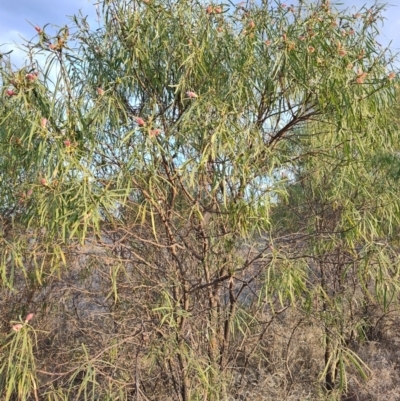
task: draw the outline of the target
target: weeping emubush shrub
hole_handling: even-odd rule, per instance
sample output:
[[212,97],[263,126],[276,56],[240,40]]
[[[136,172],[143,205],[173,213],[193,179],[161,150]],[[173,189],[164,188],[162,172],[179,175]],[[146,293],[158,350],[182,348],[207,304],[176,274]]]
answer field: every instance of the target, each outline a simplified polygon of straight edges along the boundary
[[398,138],[392,111],[396,81],[390,54],[375,42],[381,6],[361,10],[356,15],[337,10],[327,2],[304,2],[288,7],[267,2],[234,6],[188,1],[114,1],[101,2],[102,27],[93,31],[85,18],[73,17],[70,25],[53,34],[48,26],[36,28],[38,36],[26,45],[31,57],[24,68],[16,69],[3,57],[0,120],[0,167],[4,175],[0,183],[3,231],[1,253],[1,287],[8,316],[17,309],[36,310],[41,329],[34,352],[26,325],[13,336],[31,345],[17,369],[4,358],[1,367],[8,397],[62,399],[143,399],[204,400],[339,397],[351,388],[351,377],[368,378],[369,370],[353,345],[362,346],[372,303],[385,313],[397,299],[397,252],[398,196],[395,177],[377,169],[378,154],[396,157]]

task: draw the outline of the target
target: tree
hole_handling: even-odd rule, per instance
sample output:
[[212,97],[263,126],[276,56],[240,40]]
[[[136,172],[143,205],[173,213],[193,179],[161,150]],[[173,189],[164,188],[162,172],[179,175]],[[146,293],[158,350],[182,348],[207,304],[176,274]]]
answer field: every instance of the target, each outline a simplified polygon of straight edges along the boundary
[[[397,159],[398,137],[391,107],[395,101],[393,58],[375,42],[381,6],[361,10],[355,15],[336,10],[327,2],[301,2],[296,6],[249,3],[243,6],[207,5],[197,1],[103,1],[101,26],[93,31],[85,18],[73,16],[72,25],[52,34],[48,27],[36,27],[37,37],[26,44],[28,59],[25,68],[14,68],[7,57],[3,56],[0,120],[2,180],[0,186],[3,225],[1,278],[6,310],[3,333],[9,332],[8,321],[35,309],[35,318],[3,337],[0,369],[3,397],[66,399],[155,399],[206,400],[254,398],[269,390],[270,397],[283,398],[262,382],[280,371],[286,398],[307,388],[311,397],[324,392],[335,398],[348,390],[348,374],[355,368],[366,379],[368,370],[351,342],[361,343],[371,323],[367,321],[369,305],[388,307],[397,298],[397,253],[398,193],[383,166],[392,167]],[[300,360],[289,353],[299,327],[306,325],[315,336],[308,349],[317,365],[304,370],[305,379],[294,375]],[[275,350],[271,345],[278,341],[280,331],[293,334]]]

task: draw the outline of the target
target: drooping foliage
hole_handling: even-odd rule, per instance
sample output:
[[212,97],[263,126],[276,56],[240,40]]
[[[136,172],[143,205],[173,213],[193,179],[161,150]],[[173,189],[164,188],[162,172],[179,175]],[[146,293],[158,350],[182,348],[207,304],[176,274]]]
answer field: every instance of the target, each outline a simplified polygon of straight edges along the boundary
[[[0,132],[1,290],[5,313],[0,340],[0,393],[6,400],[51,399],[191,400],[339,398],[355,389],[354,377],[365,387],[371,370],[358,350],[373,337],[379,324],[396,305],[398,294],[397,229],[399,221],[398,180],[398,134],[395,115],[396,82],[392,55],[376,42],[381,7],[363,8],[357,14],[338,10],[327,2],[300,2],[292,7],[272,2],[234,4],[206,4],[196,1],[108,0],[99,4],[99,28],[91,28],[86,17],[76,16],[64,28],[36,27],[37,36],[27,44],[26,66],[17,69],[4,54],[1,67]],[[35,317],[10,331],[9,322],[34,309]]]

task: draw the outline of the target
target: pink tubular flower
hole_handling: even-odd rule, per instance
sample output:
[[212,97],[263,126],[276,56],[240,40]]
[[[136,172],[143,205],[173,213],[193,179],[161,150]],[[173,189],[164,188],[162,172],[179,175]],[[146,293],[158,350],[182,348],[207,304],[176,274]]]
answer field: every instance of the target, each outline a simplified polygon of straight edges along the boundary
[[154,137],[160,134],[161,132],[161,130],[159,129],[154,129],[150,131],[150,136],[153,137]]
[[364,82],[368,74],[365,72],[364,72],[360,69],[359,68],[356,81],[359,84],[365,83]]
[[25,318],[25,322],[27,323],[28,322],[32,319],[34,315],[33,313],[29,313]]
[[47,186],[47,180],[45,178],[41,178],[40,180],[40,184],[44,186]]
[[28,195],[28,197],[32,195],[33,194],[33,190],[31,189],[29,189],[26,194],[27,197]]
[[10,89],[9,88],[6,92],[6,94],[10,97],[15,96],[16,94],[16,92],[14,90]]
[[197,98],[198,96],[196,93],[191,91],[187,91],[186,94],[189,98],[194,99],[192,98]]
[[70,140],[64,140],[63,142],[66,147],[70,147],[71,145],[71,144]]
[[311,53],[315,52],[315,48],[311,46],[308,47],[308,52]]
[[102,96],[103,94],[104,96],[104,90],[101,88],[97,88],[97,91],[98,95]]
[[142,118],[138,117],[135,118],[136,123],[140,126],[145,126],[146,123],[145,122]]
[[340,49],[338,53],[340,54],[338,55],[342,57],[346,56],[347,53],[346,50],[342,49]]
[[48,121],[46,118],[41,118],[41,126],[42,128],[46,128]]
[[38,76],[32,73],[29,73],[25,75],[25,78],[30,81],[34,81],[37,77]]
[[391,72],[390,74],[389,72],[388,78],[389,80],[393,80],[396,76],[396,73],[395,72]]
[[18,324],[13,325],[12,328],[15,332],[18,332],[23,326],[23,325],[18,323]]
[[38,26],[35,26],[34,28],[38,33],[42,33],[42,29]]

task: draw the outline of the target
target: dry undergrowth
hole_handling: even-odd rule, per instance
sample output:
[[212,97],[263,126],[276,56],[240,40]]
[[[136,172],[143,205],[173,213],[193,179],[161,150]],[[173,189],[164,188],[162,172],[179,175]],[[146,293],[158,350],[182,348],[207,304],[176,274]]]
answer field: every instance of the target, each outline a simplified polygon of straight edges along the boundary
[[[145,284],[144,276],[139,277],[131,263],[126,263],[118,276],[112,276],[116,264],[104,247],[92,245],[85,248],[70,248],[67,263],[68,268],[48,278],[46,287],[32,290],[20,276],[20,290],[13,292],[2,291],[1,304],[2,311],[1,330],[3,338],[10,332],[10,321],[29,310],[36,311],[29,334],[35,339],[34,350],[39,395],[61,393],[66,399],[84,399],[83,387],[95,394],[116,394],[119,390],[121,399],[132,400],[177,400],[176,383],[180,367],[176,358],[176,346],[185,347],[194,399],[201,399],[195,388],[200,387],[208,380],[205,371],[199,372],[208,364],[203,311],[199,310],[187,319],[187,331],[181,344],[177,345],[176,333],[155,310],[159,295],[157,288]],[[348,367],[348,391],[344,396],[334,392],[326,394],[321,373],[324,368],[324,328],[320,321],[304,312],[301,307],[283,307],[278,314],[266,307],[255,321],[248,320],[231,339],[222,382],[225,400],[348,400],[371,401],[399,399],[400,338],[397,328],[400,322],[400,312],[394,308],[385,314],[377,307],[369,307],[369,323],[364,330],[364,338],[353,336],[348,346],[358,354],[370,369],[367,381],[362,379],[356,369]],[[253,309],[250,291],[246,296],[249,312]],[[118,281],[118,295],[112,291],[114,279]]]

